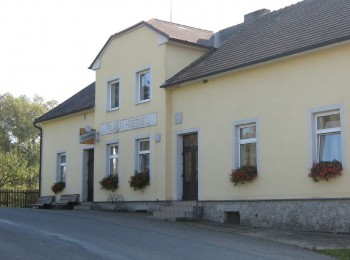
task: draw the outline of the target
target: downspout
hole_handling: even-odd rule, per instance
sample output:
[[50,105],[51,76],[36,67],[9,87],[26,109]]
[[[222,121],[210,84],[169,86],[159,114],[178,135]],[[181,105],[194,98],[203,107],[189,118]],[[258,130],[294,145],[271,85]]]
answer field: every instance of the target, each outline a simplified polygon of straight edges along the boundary
[[35,128],[39,129],[40,133],[40,146],[39,163],[39,198],[41,195],[41,188],[42,172],[41,174],[42,168],[42,139],[43,137],[42,132],[42,128],[36,125],[36,124],[35,120],[33,123],[34,127],[37,127]]

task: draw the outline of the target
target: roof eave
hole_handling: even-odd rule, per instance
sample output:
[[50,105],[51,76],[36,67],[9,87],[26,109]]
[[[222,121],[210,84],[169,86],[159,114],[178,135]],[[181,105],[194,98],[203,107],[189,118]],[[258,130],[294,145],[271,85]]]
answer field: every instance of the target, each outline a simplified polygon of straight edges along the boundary
[[213,46],[207,45],[191,42],[178,39],[174,38],[169,38],[169,40],[173,42],[187,45],[200,48],[203,49],[212,50],[217,49]]
[[84,111],[86,112],[93,111],[95,108],[95,106],[91,106],[78,110],[56,116],[45,119],[40,119],[43,118],[44,118],[46,114],[34,120],[34,123],[41,123],[53,120],[58,119],[63,117],[72,116],[76,114],[80,113]]
[[232,71],[249,67],[263,63],[287,57],[294,55],[303,53],[309,51],[315,50],[323,47],[327,47],[336,44],[344,42],[350,40],[350,35],[339,38],[324,42],[312,45],[297,49],[278,54],[250,62],[231,67],[226,68],[221,70],[217,70],[212,72],[203,74],[193,77],[188,78],[183,80],[180,80],[169,83],[166,82],[159,87],[163,88],[167,88],[176,87],[185,84],[185,85],[217,75],[223,74]]

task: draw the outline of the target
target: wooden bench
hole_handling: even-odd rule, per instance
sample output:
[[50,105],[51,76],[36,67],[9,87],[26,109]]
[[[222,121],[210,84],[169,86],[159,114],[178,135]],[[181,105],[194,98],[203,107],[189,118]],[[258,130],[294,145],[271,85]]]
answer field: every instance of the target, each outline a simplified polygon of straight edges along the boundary
[[42,196],[38,198],[37,203],[33,204],[30,204],[31,207],[39,209],[37,208],[50,208],[52,203],[54,199],[54,196]]
[[78,203],[79,195],[80,194],[64,194],[63,196],[62,194],[58,202],[56,202],[52,203],[52,205],[58,208],[67,209],[73,209],[76,204]]

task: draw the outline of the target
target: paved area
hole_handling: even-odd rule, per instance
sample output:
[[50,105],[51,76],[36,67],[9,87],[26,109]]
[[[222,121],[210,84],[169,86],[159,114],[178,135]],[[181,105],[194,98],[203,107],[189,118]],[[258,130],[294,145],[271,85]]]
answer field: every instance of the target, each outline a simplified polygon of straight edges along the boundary
[[242,234],[257,238],[262,238],[267,240],[274,241],[297,246],[302,248],[313,249],[341,249],[346,248],[350,249],[350,234],[337,234],[314,232],[297,231],[285,230],[269,229],[265,228],[258,228],[244,227],[232,225],[221,224],[210,222],[201,221],[199,222],[187,222],[188,225],[191,225],[221,232],[231,233]]
[[266,232],[259,230],[260,237],[250,236],[252,229],[246,229],[239,227],[233,227],[204,222],[188,223],[177,223],[158,220],[147,214],[106,212],[89,210],[46,210],[24,209],[0,208],[0,259],[29,259],[42,260],[80,259],[84,260],[107,259],[172,259],[176,260],[183,259],[236,259],[249,260],[264,259],[268,260],[293,259],[334,259],[322,254],[286,243],[265,239]]

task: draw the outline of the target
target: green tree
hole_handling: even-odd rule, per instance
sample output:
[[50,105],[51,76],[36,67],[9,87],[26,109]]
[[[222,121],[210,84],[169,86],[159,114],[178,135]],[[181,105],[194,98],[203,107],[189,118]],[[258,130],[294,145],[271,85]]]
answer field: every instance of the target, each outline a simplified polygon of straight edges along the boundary
[[24,162],[16,152],[0,152],[0,187],[16,187],[21,186],[24,184],[26,177],[26,162]]
[[40,116],[57,105],[56,101],[45,102],[42,97],[36,96],[32,100],[25,96],[15,97],[8,93],[0,95],[0,154],[1,158],[0,179],[0,188],[25,189],[33,189],[38,187],[39,160],[40,154],[40,133],[38,129],[34,127],[33,122],[36,118]]

